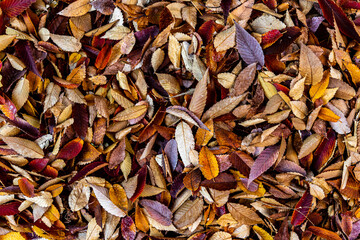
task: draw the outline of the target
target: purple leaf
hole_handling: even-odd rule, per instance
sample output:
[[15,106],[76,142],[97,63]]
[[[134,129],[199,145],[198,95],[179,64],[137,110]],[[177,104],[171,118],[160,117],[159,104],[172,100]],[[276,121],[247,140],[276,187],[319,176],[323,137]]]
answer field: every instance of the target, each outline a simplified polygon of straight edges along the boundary
[[144,199],[140,201],[140,203],[147,211],[151,217],[152,218],[161,224],[166,226],[170,226],[172,222],[171,217],[172,219],[172,214],[168,207],[164,205],[159,202],[151,200]]
[[186,112],[199,126],[201,128],[205,130],[210,131],[206,125],[191,111],[185,107],[179,106],[171,106],[166,109],[176,109]]
[[78,136],[82,139],[83,139],[86,137],[88,126],[89,116],[88,114],[87,107],[85,104],[81,104],[75,103],[73,106],[72,112],[72,116],[74,120],[74,129]]
[[170,139],[172,140],[169,140],[164,149],[164,151],[166,155],[167,156],[171,166],[172,170],[175,170],[176,166],[177,166],[178,158],[177,143],[175,139]]
[[40,137],[41,135],[39,129],[36,128],[23,119],[18,117],[16,117],[12,120],[13,119],[8,118],[4,115],[0,115],[2,117],[9,123],[14,126],[18,128],[26,134],[28,135],[34,140]]
[[42,78],[36,66],[35,60],[31,50],[30,43],[28,42],[22,41],[18,41],[20,42],[16,44],[15,48],[17,53],[19,57],[24,63],[28,68],[31,71],[35,74]]
[[137,44],[141,45],[145,44],[145,43],[150,37],[154,38],[159,32],[159,28],[158,27],[154,25],[155,26],[151,26],[140,31],[134,33],[135,37],[137,41]]
[[261,152],[257,159],[255,161],[250,171],[249,178],[247,185],[249,186],[251,182],[261,175],[266,171],[275,163],[277,158],[279,154],[280,146],[270,146]]
[[9,60],[6,60],[3,64],[3,66],[1,70],[2,79],[1,82],[3,86],[2,89],[5,92],[9,91],[9,90],[13,84],[23,76],[26,72],[26,70],[19,71],[12,67],[12,66]]
[[276,167],[275,170],[281,172],[285,172],[285,173],[289,172],[293,172],[298,173],[304,176],[306,176],[306,170],[301,167],[295,163],[291,161],[283,159]]
[[260,45],[254,37],[252,36],[243,28],[236,22],[235,21],[236,29],[236,40],[238,51],[239,52],[241,57],[247,64],[258,63],[258,69],[262,69],[261,68],[265,63],[264,54]]
[[320,17],[322,16],[318,17],[314,17],[310,19],[307,19],[307,23],[310,30],[315,33],[324,19],[324,17]]
[[230,8],[232,1],[233,0],[221,0],[221,1],[220,5],[223,11],[224,17],[224,22],[226,26],[227,19],[229,14]]
[[354,223],[353,222],[351,234],[350,233],[349,238],[350,240],[354,240],[358,239],[358,237],[360,233],[360,220],[358,221]]

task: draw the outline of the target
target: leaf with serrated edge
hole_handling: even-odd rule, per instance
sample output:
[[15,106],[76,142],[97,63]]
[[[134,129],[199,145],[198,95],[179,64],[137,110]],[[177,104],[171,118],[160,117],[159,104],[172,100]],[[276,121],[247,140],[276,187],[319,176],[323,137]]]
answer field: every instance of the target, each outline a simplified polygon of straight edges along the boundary
[[195,145],[194,137],[190,128],[189,125],[182,121],[177,126],[175,132],[175,139],[177,143],[178,150],[180,154],[184,166],[188,166],[191,163],[189,158],[189,154],[190,150],[194,149]]
[[109,213],[118,217],[123,217],[126,215],[123,210],[122,210],[118,207],[110,200],[109,196],[108,189],[94,185],[95,184],[90,184],[91,188],[92,187],[96,197],[102,207]]
[[29,140],[16,137],[7,137],[1,136],[2,140],[11,148],[14,150],[19,154],[25,157],[32,158],[42,158],[44,157],[44,153],[40,146],[34,142]]
[[270,146],[261,152],[251,168],[249,176],[248,185],[248,187],[253,180],[254,180],[270,168],[276,161],[279,154],[280,146]]

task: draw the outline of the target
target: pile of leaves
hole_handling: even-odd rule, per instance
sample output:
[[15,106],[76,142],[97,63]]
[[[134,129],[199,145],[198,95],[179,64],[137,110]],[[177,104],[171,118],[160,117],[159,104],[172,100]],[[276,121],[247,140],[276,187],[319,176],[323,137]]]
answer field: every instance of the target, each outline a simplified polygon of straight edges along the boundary
[[288,0],[198,0],[190,1],[104,0],[1,0],[0,5],[0,70],[0,239],[106,239],[179,239],[202,240],[257,239],[270,240],[301,239],[356,240],[360,233],[360,131],[359,126],[360,88],[360,3],[353,0]]

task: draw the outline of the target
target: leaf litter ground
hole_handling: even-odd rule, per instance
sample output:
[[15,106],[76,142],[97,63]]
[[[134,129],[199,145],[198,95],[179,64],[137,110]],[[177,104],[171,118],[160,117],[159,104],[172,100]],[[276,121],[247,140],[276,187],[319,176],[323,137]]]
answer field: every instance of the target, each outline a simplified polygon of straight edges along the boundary
[[0,5],[0,66],[1,70],[0,105],[0,239],[127,239],[184,239],[197,240],[252,239],[276,240],[291,239],[358,239],[360,232],[360,175],[359,100],[360,70],[359,2],[349,0],[288,1],[260,0],[156,1],[137,0],[1,0]]

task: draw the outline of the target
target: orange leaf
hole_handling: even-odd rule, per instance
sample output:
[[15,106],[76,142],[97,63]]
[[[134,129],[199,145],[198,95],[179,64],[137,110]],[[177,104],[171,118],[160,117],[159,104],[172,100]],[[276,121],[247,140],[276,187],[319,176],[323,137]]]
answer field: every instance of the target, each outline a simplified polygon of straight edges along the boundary
[[112,49],[111,45],[107,44],[105,44],[104,49],[103,47],[96,59],[95,63],[95,67],[96,67],[100,70],[104,69],[109,61],[110,60],[111,52],[112,54]]
[[29,180],[25,178],[21,178],[18,182],[20,189],[23,194],[28,197],[34,197],[34,185],[28,181]]
[[311,232],[315,235],[322,238],[329,240],[341,240],[342,238],[336,233],[332,231],[319,227],[314,226],[310,226],[307,230]]
[[318,115],[318,118],[323,120],[333,122],[337,122],[340,118],[341,117],[337,115],[332,111],[328,108],[324,107],[322,107]]
[[199,159],[200,169],[205,178],[209,180],[215,178],[219,173],[219,166],[217,160],[215,156],[207,147],[203,147],[200,151],[199,155]]
[[324,95],[325,91],[329,84],[330,76],[330,72],[328,71],[326,71],[323,78],[320,82],[315,85],[312,85],[312,86],[309,91],[310,96],[313,102],[316,100],[320,98]]

